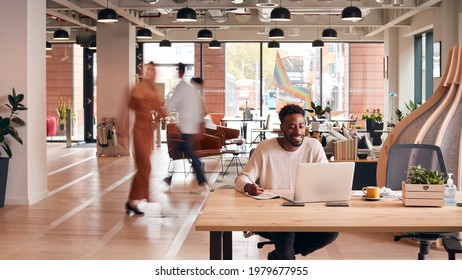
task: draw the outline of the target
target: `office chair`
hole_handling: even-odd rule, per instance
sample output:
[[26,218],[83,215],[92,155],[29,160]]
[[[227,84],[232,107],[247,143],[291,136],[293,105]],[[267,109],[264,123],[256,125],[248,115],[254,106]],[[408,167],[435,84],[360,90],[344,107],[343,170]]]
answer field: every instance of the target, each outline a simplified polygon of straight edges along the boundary
[[[440,147],[435,145],[423,144],[396,144],[391,146],[387,165],[386,180],[386,187],[387,187],[393,190],[401,190],[402,185],[402,181],[406,181],[408,174],[407,170],[411,166],[416,165],[420,165],[425,168],[435,170],[446,173],[446,167]],[[431,244],[441,237],[448,237],[450,236],[443,233],[431,232],[426,232],[424,233],[407,233],[400,235],[394,237],[394,241],[398,241],[404,238],[409,238],[418,241],[419,245],[418,260],[424,260],[426,255],[429,253]]]
[[462,253],[462,247],[460,241],[460,239],[456,236],[450,236],[453,238],[444,238],[442,242],[443,242],[443,246],[448,253],[448,260],[456,260],[456,256],[455,258],[456,253]]

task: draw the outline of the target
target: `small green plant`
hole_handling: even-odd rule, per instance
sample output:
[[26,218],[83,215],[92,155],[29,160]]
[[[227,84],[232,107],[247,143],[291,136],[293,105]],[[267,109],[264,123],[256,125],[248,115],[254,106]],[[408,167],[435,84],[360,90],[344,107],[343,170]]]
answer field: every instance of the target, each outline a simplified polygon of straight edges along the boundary
[[406,182],[406,183],[411,184],[436,184],[441,185],[442,183],[443,185],[447,178],[446,173],[424,168],[420,165],[415,165],[417,166],[413,166],[409,167],[408,172],[408,176]]
[[64,100],[61,96],[58,101],[57,112],[59,116],[59,119],[63,121],[66,119],[67,113],[67,109],[70,109],[71,107],[71,102],[67,102],[67,100]]
[[[23,142],[13,124],[20,127],[26,126],[26,122],[17,116],[19,111],[27,110],[27,108],[21,103],[24,99],[24,94],[16,94],[14,87],[12,90],[12,94],[8,95],[8,100],[9,104],[5,104],[10,110],[9,116],[4,118],[0,116],[0,142],[1,146],[10,159],[12,157],[12,153],[11,149],[6,141],[6,136],[10,135],[14,139],[22,145]],[[0,153],[1,156],[1,150]]]
[[319,118],[323,118],[326,112],[322,107],[321,105],[317,105],[313,102],[311,102],[311,109],[304,109],[307,111],[311,113],[313,113]]

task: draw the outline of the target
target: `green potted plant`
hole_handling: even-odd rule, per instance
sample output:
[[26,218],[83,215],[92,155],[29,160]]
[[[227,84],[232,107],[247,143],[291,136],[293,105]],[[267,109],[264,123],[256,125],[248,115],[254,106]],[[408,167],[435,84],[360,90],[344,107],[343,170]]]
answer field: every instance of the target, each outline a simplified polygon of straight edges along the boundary
[[[6,186],[8,171],[9,159],[13,156],[12,151],[7,141],[8,137],[9,136],[21,144],[24,144],[18,132],[14,126],[22,127],[27,124],[20,118],[18,116],[19,111],[28,110],[21,102],[25,99],[23,94],[16,94],[14,87],[12,90],[12,94],[8,95],[8,100],[9,104],[4,104],[9,108],[10,114],[6,117],[0,116],[0,145],[3,149],[0,149],[0,208],[3,207],[5,198]],[[2,157],[2,152],[6,153],[7,157]]]
[[445,190],[446,189],[445,182],[447,178],[445,173],[430,169],[424,168],[420,165],[417,165],[408,167],[408,175],[406,181],[403,181],[402,186],[403,204],[406,206],[444,206]]
[[[325,116],[326,111],[323,109],[321,105],[317,105],[313,102],[311,102],[311,109],[305,109],[309,112],[312,113],[319,119],[324,118]],[[314,115],[313,118],[314,120]]]
[[71,102],[66,102],[61,96],[58,101],[57,111],[59,118],[59,120],[60,130],[64,130],[65,126],[66,118],[67,114],[67,110],[71,108]]

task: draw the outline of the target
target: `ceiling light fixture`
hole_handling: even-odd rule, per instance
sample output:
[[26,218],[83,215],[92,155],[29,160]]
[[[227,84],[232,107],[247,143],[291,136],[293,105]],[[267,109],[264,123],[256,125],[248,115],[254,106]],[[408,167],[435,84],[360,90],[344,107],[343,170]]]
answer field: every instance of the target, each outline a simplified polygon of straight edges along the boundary
[[196,22],[197,20],[197,15],[195,10],[191,8],[190,9],[186,3],[186,7],[179,9],[177,12],[176,20],[182,22]]
[[52,50],[52,44],[50,42],[46,41],[46,50]]
[[337,39],[337,31],[335,29],[329,28],[327,28],[323,30],[322,35],[322,39]]
[[213,39],[213,34],[210,30],[206,29],[202,29],[198,31],[197,35],[197,39],[204,40],[209,40]]
[[319,30],[318,29],[318,25],[316,28],[316,35],[317,39],[312,42],[312,47],[315,48],[320,48],[324,47],[324,42],[322,40],[318,39]]
[[207,12],[205,12],[204,21],[204,29],[199,30],[197,34],[197,39],[202,40],[212,40],[213,38],[213,33],[209,30],[206,27]]
[[152,34],[151,30],[150,30],[146,28],[141,28],[137,31],[136,38],[139,39],[150,39],[152,38]]
[[109,0],[107,0],[107,6],[106,8],[99,11],[98,13],[98,17],[97,21],[99,22],[106,23],[113,23],[118,22],[118,16],[116,11],[108,7],[108,4]]
[[167,36],[168,30],[165,30],[165,39],[160,41],[159,43],[159,47],[171,47],[171,43],[167,38]]
[[276,28],[271,29],[269,32],[269,38],[272,39],[280,39],[284,38],[284,31],[281,29],[276,27]]
[[159,42],[159,47],[171,47],[171,41],[170,41],[166,39],[162,40]]
[[336,30],[331,28],[330,25],[330,14],[328,15],[329,23],[329,27],[323,30],[322,33],[322,39],[337,39],[337,32]]
[[312,43],[312,47],[315,48],[319,48],[324,47],[324,42],[322,40],[318,39],[314,40]]
[[291,19],[291,14],[289,10],[288,9],[281,6],[281,2],[280,0],[279,7],[275,8],[271,11],[270,18],[270,20],[275,21],[290,21]]
[[268,44],[268,48],[279,48],[280,46],[279,42],[275,41],[270,41]]
[[59,29],[55,31],[53,37],[54,40],[68,40],[69,38],[69,33],[65,30],[63,29]]
[[351,21],[355,22],[361,20],[362,18],[362,14],[361,10],[357,7],[352,5],[352,0],[351,1],[351,5],[343,9],[341,15],[341,19],[347,21]]
[[213,40],[209,42],[209,44],[208,48],[211,49],[221,49],[221,43],[217,40]]
[[96,50],[97,48],[96,42],[97,41],[93,40],[91,42],[90,40],[89,46],[88,48],[92,50]]

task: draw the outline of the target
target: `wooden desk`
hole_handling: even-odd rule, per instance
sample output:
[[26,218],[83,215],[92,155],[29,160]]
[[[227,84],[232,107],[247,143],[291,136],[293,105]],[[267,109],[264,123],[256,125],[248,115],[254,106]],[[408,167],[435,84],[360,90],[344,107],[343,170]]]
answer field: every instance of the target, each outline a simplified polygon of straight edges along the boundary
[[[352,197],[349,207],[326,207],[324,203],[313,203],[305,204],[305,207],[285,207],[281,206],[283,199],[263,200],[255,200],[231,189],[218,189],[209,194],[207,203],[196,222],[195,229],[199,231],[210,231],[210,259],[232,259],[232,231],[244,231],[263,232],[267,231],[316,232],[455,232],[462,231],[462,207],[404,207],[398,198],[386,198],[379,201],[364,201],[358,197]],[[462,193],[458,192],[458,201],[462,201]]]

